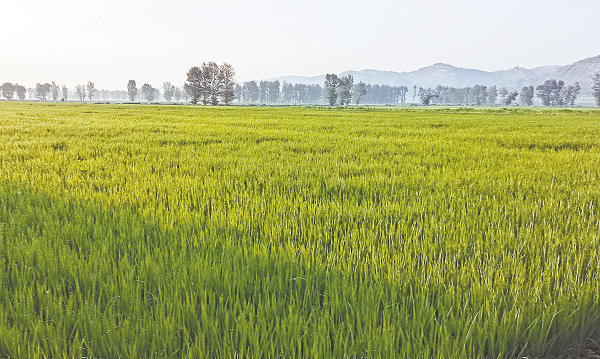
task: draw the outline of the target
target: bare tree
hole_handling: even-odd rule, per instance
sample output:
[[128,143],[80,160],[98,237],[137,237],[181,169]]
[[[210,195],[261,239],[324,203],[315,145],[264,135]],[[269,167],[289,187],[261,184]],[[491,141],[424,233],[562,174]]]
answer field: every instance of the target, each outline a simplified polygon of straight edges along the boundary
[[36,96],[36,90],[33,88],[27,88],[27,93],[30,100],[33,100]]

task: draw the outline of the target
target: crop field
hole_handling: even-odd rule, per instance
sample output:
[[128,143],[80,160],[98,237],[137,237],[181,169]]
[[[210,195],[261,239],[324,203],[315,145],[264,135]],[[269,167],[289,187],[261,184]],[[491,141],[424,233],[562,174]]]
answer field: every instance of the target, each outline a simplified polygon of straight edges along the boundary
[[591,110],[529,109],[398,109],[260,108],[55,104],[0,102],[0,358],[390,358],[513,357],[557,355],[586,346],[600,333],[600,111]]

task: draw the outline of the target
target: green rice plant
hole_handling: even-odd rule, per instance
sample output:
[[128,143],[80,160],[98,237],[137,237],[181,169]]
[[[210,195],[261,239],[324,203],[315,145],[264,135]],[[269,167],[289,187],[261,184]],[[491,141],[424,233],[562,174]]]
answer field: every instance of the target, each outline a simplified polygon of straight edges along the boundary
[[524,109],[402,109],[255,108],[5,103],[0,105],[0,257],[0,357],[126,357],[137,358],[350,357],[355,358],[512,357],[558,355],[589,336],[597,335],[600,317],[599,257],[600,225],[599,202],[600,112]]

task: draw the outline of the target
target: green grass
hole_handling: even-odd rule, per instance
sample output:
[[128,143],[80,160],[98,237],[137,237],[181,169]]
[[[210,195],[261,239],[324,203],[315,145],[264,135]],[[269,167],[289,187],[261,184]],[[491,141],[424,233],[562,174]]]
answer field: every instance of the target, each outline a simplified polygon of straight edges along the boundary
[[298,358],[368,358],[509,357],[556,355],[600,329],[600,211],[600,112],[592,110],[522,109],[420,109],[236,108],[8,103],[0,103],[0,303],[0,357],[193,358],[283,357]]

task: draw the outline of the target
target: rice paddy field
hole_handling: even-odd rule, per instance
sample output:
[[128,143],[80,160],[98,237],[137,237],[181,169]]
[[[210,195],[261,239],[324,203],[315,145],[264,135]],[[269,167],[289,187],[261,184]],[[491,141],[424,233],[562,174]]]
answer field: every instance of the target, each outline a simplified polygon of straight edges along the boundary
[[589,344],[600,332],[600,112],[596,110],[528,109],[389,109],[267,108],[54,104],[0,102],[0,358],[489,358],[558,356]]

